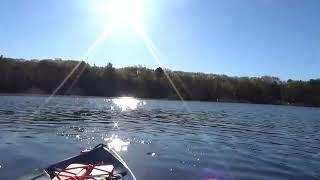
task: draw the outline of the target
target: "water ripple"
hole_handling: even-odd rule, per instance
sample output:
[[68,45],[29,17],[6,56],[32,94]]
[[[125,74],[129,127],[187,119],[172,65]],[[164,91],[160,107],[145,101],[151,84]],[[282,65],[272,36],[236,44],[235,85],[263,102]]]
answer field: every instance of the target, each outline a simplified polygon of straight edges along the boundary
[[[103,142],[118,150],[135,172],[137,177],[141,179],[204,179],[208,178],[225,179],[320,179],[320,120],[320,110],[315,108],[303,108],[295,107],[221,103],[195,102],[187,102],[192,112],[185,111],[180,101],[137,100],[133,98],[104,99],[100,98],[55,97],[45,107],[39,108],[45,97],[30,97],[0,96],[0,140],[4,143],[0,144],[0,152],[8,157],[0,157],[1,171],[8,168],[16,173],[16,177],[25,175],[20,173],[34,170],[14,162],[16,157],[33,162],[33,167],[40,167],[67,157],[84,148],[89,148]],[[0,179],[8,179],[8,175],[0,173]],[[45,158],[38,156],[45,152],[51,155]],[[11,172],[10,178],[15,177]]]

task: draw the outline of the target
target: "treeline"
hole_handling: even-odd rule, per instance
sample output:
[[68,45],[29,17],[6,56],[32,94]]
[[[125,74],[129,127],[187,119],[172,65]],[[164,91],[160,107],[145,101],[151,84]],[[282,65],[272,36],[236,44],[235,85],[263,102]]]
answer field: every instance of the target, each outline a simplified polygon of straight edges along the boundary
[[91,66],[83,61],[43,60],[28,60],[8,58],[0,56],[0,93],[31,93],[67,95],[108,96],[106,97],[121,96],[131,96],[143,98],[170,99],[180,99],[168,78],[169,77],[182,97],[186,100],[217,101],[257,103],[274,104],[289,104],[311,106],[320,106],[320,79],[305,81],[301,81],[289,80],[285,82],[280,80],[279,78],[266,76],[260,77],[230,77],[223,75],[181,72],[158,68],[154,70],[139,66],[135,67],[130,67],[115,69],[110,62],[104,67]]

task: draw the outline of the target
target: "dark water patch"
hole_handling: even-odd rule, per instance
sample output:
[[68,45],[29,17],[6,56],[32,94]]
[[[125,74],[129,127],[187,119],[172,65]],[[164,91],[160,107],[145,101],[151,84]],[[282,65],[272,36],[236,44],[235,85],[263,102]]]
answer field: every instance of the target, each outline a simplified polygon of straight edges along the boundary
[[1,110],[0,108],[0,115],[11,115],[15,114],[15,112],[11,110]]
[[26,138],[30,139],[35,138],[33,136],[29,135],[25,135],[21,137]]

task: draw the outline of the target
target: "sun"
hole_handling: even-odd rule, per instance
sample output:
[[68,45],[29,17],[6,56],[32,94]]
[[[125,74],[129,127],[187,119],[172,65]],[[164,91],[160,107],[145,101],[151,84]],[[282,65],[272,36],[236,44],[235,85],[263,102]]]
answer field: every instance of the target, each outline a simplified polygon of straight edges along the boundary
[[110,17],[116,21],[128,22],[129,23],[137,21],[141,19],[142,15],[142,4],[140,0],[109,0],[109,3],[107,4],[106,11]]
[[99,11],[99,14],[103,15],[105,19],[112,23],[112,25],[125,25],[136,24],[140,22],[142,18],[143,12],[143,5],[142,0],[96,0],[96,10]]

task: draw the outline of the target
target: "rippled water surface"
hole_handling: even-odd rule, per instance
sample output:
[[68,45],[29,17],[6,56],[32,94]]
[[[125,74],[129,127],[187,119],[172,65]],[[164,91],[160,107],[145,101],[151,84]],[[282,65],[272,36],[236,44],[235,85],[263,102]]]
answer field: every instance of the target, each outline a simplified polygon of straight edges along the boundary
[[92,147],[101,142],[118,151],[132,169],[138,179],[201,179],[205,180],[244,179],[320,179],[320,109],[300,107],[200,102],[187,102],[188,109],[179,101],[138,100],[131,98],[104,99],[100,98],[55,97],[48,102],[47,97],[17,96],[0,96],[0,179],[26,179],[40,173],[42,169],[50,164],[76,154],[83,149]]

